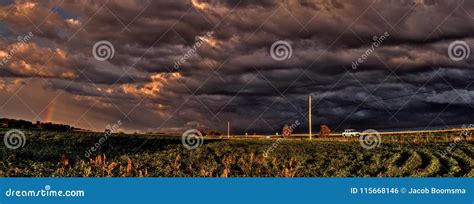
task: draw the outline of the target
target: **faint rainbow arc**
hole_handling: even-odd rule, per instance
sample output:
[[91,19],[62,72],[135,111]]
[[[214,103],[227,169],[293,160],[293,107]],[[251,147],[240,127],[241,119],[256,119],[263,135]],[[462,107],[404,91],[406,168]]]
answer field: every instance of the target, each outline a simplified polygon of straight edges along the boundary
[[45,122],[52,122],[53,117],[55,109],[55,105],[56,101],[54,100],[50,102],[44,115],[43,120]]

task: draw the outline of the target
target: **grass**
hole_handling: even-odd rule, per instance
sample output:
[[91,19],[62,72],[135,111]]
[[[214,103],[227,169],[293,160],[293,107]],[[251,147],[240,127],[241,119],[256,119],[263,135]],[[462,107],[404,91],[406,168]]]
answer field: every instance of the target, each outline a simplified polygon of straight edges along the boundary
[[[102,142],[99,150],[91,152],[90,158],[85,156],[86,151],[91,149],[104,135],[99,133],[64,133],[40,131],[25,131],[26,143],[24,147],[13,151],[0,144],[0,176],[23,177],[442,177],[474,177],[474,144],[470,141],[460,141],[445,155],[440,153],[453,144],[451,135],[441,136],[427,139],[415,136],[387,137],[378,148],[369,150],[362,148],[356,139],[315,138],[314,142],[302,139],[278,141],[278,145],[274,145],[277,139],[247,140],[228,140],[206,139],[201,147],[190,151],[184,148],[179,137],[150,137],[134,135],[112,135]],[[272,147],[272,151],[267,151]]]

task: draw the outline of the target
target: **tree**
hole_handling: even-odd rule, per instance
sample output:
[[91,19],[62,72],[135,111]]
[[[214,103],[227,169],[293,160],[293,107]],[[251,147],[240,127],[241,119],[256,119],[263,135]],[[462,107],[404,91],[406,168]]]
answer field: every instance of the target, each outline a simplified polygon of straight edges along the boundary
[[330,132],[331,132],[330,128],[326,125],[325,126],[324,124],[320,126],[320,136],[323,137],[329,136]]

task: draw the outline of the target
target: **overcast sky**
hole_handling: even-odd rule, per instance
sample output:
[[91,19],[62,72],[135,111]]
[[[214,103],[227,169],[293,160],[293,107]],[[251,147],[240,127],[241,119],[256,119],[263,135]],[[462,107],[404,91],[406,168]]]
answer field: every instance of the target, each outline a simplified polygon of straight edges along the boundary
[[[87,129],[101,131],[121,119],[125,131],[181,131],[186,128],[201,127],[225,131],[229,120],[234,133],[268,133],[280,131],[283,125],[301,122],[295,132],[305,132],[307,128],[308,95],[313,95],[314,130],[324,123],[332,129],[355,128],[360,130],[457,125],[474,123],[474,55],[468,52],[474,47],[474,1],[446,0],[356,0],[352,1],[332,0],[232,0],[224,1],[204,0],[182,1],[122,0],[118,1],[76,0],[61,1],[1,0],[0,8],[0,117],[16,118],[64,123]],[[272,45],[279,48],[281,41],[289,52],[279,58],[272,56]],[[100,42],[110,42],[113,48],[106,56],[100,56]],[[449,55],[450,45],[457,50],[458,57]]]

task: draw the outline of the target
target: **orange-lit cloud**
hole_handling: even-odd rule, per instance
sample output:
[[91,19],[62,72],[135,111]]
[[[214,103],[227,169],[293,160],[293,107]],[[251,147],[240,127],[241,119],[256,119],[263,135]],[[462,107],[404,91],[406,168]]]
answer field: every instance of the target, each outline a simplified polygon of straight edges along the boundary
[[173,73],[169,74],[156,74],[150,77],[152,81],[147,83],[141,84],[125,84],[121,86],[123,92],[127,94],[130,94],[139,96],[156,97],[160,92],[160,91],[164,86],[164,85],[170,81],[178,80],[182,76],[178,73]]
[[25,43],[15,43],[8,45],[1,50],[0,51],[1,55],[5,57],[7,53],[11,53],[11,59],[8,59],[6,64],[4,64],[5,68],[15,74],[23,76],[30,76],[35,75],[44,77],[75,78],[77,72],[69,67],[69,60],[66,51],[59,48],[54,49],[40,47],[36,43],[30,42]]

